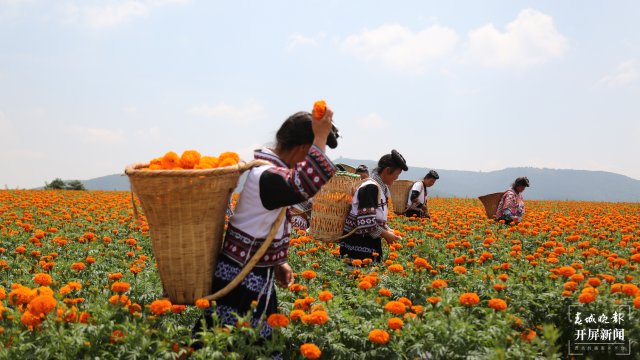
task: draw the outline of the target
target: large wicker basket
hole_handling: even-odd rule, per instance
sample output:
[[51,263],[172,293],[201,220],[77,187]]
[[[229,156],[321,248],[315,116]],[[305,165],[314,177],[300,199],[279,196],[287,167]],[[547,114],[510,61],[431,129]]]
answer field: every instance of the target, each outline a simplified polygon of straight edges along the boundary
[[489,219],[495,219],[497,208],[500,201],[505,192],[499,192],[495,193],[489,194],[483,196],[477,197],[482,203],[485,209],[486,214]]
[[213,276],[219,251],[222,244],[226,210],[232,193],[236,187],[242,171],[264,163],[255,161],[250,163],[214,169],[194,170],[141,170],[149,164],[135,164],[127,167],[125,171],[129,178],[132,190],[138,197],[149,225],[153,251],[163,286],[167,295],[174,304],[194,304],[197,299],[211,294]]
[[336,164],[338,165],[345,169],[345,171],[350,173],[355,174],[356,170],[357,169],[349,165],[340,163],[342,164]]
[[311,217],[311,221],[309,233],[316,239],[330,242],[334,241],[342,235],[345,221],[351,206],[352,196],[358,186],[362,181],[359,175],[355,175],[348,172],[337,172],[320,190],[313,198],[313,203]]
[[407,180],[396,180],[390,188],[393,207],[394,212],[399,215],[404,213],[407,208],[407,203],[410,191],[415,181]]

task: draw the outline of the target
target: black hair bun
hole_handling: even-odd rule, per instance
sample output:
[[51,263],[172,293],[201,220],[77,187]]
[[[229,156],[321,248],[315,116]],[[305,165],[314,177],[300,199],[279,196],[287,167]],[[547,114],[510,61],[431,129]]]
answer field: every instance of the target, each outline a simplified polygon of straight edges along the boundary
[[326,143],[329,148],[334,149],[338,146],[338,142],[337,140],[339,136],[339,132],[338,128],[333,125],[332,124],[332,128],[327,138],[327,142]]
[[400,168],[404,171],[408,171],[408,167],[404,158],[397,150],[393,149],[391,152],[391,157],[395,165]]

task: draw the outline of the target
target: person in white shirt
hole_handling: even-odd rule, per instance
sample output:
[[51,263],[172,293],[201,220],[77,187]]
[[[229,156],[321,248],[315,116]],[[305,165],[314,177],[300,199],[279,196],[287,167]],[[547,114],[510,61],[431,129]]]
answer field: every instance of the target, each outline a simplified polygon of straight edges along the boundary
[[415,183],[413,185],[407,200],[407,209],[404,214],[405,216],[410,217],[414,216],[419,217],[430,218],[427,203],[427,188],[433,186],[439,178],[438,173],[434,170],[430,170],[422,180]]

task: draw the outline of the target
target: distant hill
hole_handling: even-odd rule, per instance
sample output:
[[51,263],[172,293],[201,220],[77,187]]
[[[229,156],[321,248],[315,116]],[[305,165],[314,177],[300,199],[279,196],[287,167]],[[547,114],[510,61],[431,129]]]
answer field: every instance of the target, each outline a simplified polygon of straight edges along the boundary
[[[435,169],[441,177],[429,191],[430,196],[476,197],[486,194],[506,190],[518,176],[527,176],[532,184],[524,193],[525,199],[556,200],[606,201],[615,202],[640,202],[640,181],[623,175],[600,171],[572,170],[524,167],[520,168],[509,168],[497,171],[481,172]],[[422,179],[430,168],[410,167],[408,171],[402,173],[399,179],[406,179],[415,180]],[[360,164],[366,164],[371,170],[377,165],[377,161],[342,158],[334,159],[334,163],[342,163],[356,167]]]
[[[615,202],[640,202],[640,181],[623,175],[600,171],[571,170],[524,167],[522,168],[509,168],[496,171],[482,172],[436,169],[441,177],[429,191],[429,196],[446,197],[476,197],[486,194],[505,190],[518,176],[526,176],[530,179],[531,187],[526,190],[524,194],[525,199],[556,200],[606,201]],[[105,190],[130,191],[130,186],[127,176],[116,174],[82,181],[87,190]],[[410,167],[408,171],[401,174],[400,179],[418,180],[422,178],[429,169],[417,167]],[[377,161],[340,158],[334,160],[335,164],[342,163],[356,167],[360,164],[364,164],[373,170]],[[239,183],[239,189],[245,180],[242,176]]]

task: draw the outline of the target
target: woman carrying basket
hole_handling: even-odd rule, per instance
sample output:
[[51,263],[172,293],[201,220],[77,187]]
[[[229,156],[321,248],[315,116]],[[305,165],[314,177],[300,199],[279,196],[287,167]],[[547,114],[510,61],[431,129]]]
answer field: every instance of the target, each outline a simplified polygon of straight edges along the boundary
[[526,187],[529,187],[529,181],[527,177],[518,177],[507,191],[503,195],[498,205],[496,213],[496,221],[503,221],[508,224],[515,220],[516,221],[521,221],[525,210],[525,205],[523,200],[522,193]]
[[347,235],[340,243],[340,255],[352,259],[371,259],[375,261],[380,261],[383,253],[381,239],[384,238],[389,245],[402,239],[387,226],[388,202],[390,195],[389,187],[398,178],[400,173],[408,170],[405,159],[395,149],[392,152],[381,157],[376,168],[371,173],[371,177],[363,182],[356,191],[353,197],[350,211],[345,221],[343,234]]
[[[282,208],[308,200],[332,177],[336,170],[334,165],[324,152],[327,145],[331,148],[337,147],[337,129],[332,126],[332,112],[329,108],[321,119],[314,120],[309,112],[299,112],[292,115],[285,121],[277,132],[275,149],[264,148],[255,151],[254,158],[267,161],[271,164],[255,167],[249,172],[228,227],[214,275],[213,288],[214,293],[232,281],[265,240]],[[236,325],[238,319],[235,314],[242,316],[252,309],[252,302],[256,302],[252,315],[252,327],[262,323],[260,337],[270,337],[272,330],[263,317],[277,312],[275,283],[286,288],[294,283],[292,270],[287,262],[290,228],[290,222],[286,219],[278,225],[276,234],[266,253],[242,282],[229,293],[216,301],[216,306],[206,310],[204,317],[207,327],[213,327],[213,310],[224,324]],[[193,331],[194,337],[202,330],[202,318],[196,322]],[[193,346],[200,347],[201,343]]]

